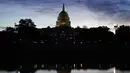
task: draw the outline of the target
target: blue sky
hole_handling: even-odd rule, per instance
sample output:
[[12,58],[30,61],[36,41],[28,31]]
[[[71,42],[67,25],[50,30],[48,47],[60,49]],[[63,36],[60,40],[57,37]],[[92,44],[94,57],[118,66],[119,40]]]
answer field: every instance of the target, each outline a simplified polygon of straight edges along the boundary
[[116,24],[123,25],[121,24],[129,25],[130,23],[130,0],[0,0],[0,27],[14,26],[14,23],[20,21],[18,20],[26,18],[30,18],[34,21],[38,28],[46,27],[48,26],[52,26],[52,27],[56,25],[56,20],[59,13],[62,9],[62,4],[64,3],[66,7],[66,11],[68,12],[72,24],[70,25],[73,27],[79,26],[81,27],[85,25],[85,26],[89,27],[102,26],[102,25],[107,26],[111,28]]

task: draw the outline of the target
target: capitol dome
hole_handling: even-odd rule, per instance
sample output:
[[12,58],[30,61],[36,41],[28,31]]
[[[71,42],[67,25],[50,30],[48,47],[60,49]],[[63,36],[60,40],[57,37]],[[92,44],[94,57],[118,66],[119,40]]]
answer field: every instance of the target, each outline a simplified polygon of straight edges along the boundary
[[65,10],[65,7],[63,3],[63,7],[62,10],[59,14],[58,18],[57,19],[56,26],[69,26],[70,28],[70,19],[68,14]]
[[69,17],[67,12],[66,11],[62,11],[59,13],[58,20],[64,19],[69,20]]

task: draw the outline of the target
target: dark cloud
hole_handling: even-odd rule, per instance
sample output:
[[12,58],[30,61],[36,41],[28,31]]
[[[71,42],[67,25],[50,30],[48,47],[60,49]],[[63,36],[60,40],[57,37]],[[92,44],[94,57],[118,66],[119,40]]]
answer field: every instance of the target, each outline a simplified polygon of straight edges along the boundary
[[[107,14],[105,15],[112,15],[119,14],[119,16],[123,16],[124,19],[125,15],[127,18],[130,14],[129,15],[130,5],[130,0],[70,0],[72,1],[68,0],[1,0],[0,3],[3,3],[1,2],[5,3],[9,3],[13,2],[11,3],[16,3],[29,6],[35,5],[39,5],[39,4],[44,6],[45,4],[49,4],[49,2],[52,6],[56,6],[57,5],[52,3],[64,3],[62,2],[69,3],[73,3],[71,2],[76,3],[85,4],[88,8],[90,10],[94,12],[103,12]],[[36,11],[41,11],[40,9]]]
[[112,2],[114,1],[108,0],[88,0],[84,2],[83,2],[91,11],[98,12],[104,12],[108,14],[113,14],[117,12],[118,12],[118,8],[119,10],[118,5],[119,3],[120,5],[119,1],[117,1],[115,2],[116,1]]
[[0,0],[0,3],[11,3],[25,5],[29,5],[27,6],[32,5],[36,5],[50,3],[58,3],[62,1],[60,0]]
[[64,3],[65,1],[66,5],[68,3],[76,3],[85,4],[91,11],[98,12],[103,12],[109,15],[111,15],[121,12],[122,14],[122,10],[123,11],[127,13],[127,9],[129,13],[130,7],[130,0],[70,0],[72,1],[68,0],[0,0],[0,3],[12,3],[24,5],[30,6],[35,5],[43,5],[44,7],[45,4],[49,4],[49,2],[52,6],[56,6],[55,2],[56,3]]
[[98,12],[102,12],[106,14],[106,16],[111,16],[109,17],[117,16],[115,18],[118,20],[126,21],[130,19],[130,0],[79,0],[80,5],[81,4],[84,4],[89,10],[95,13]]
[[[48,13],[48,15],[50,11],[50,14],[55,12],[56,7],[57,8],[61,8],[59,7],[62,6],[62,3],[68,4],[66,5],[69,6],[75,7],[74,9],[76,9],[80,11],[83,10],[84,12],[85,10],[84,15],[86,15],[90,12],[92,12],[96,15],[98,15],[93,19],[92,20],[96,19],[94,20],[98,20],[94,22],[96,23],[99,19],[99,23],[101,21],[107,22],[107,20],[113,20],[112,24],[115,23],[114,21],[119,21],[120,23],[129,22],[130,18],[130,0],[0,0],[0,4],[14,4],[14,5],[16,4],[24,7],[22,7],[23,11],[24,9],[29,10],[34,10],[34,12],[38,12],[42,14],[43,15],[44,13]],[[90,15],[87,19],[93,18],[92,17],[91,13]],[[86,10],[82,7],[82,6],[84,6],[86,7]],[[81,7],[77,7],[78,5],[82,5],[81,6]],[[104,14],[99,14],[97,13],[101,13],[100,12]],[[71,9],[70,11],[74,12],[72,11]],[[85,11],[86,13],[86,14],[85,14]],[[83,19],[85,19],[84,17]]]

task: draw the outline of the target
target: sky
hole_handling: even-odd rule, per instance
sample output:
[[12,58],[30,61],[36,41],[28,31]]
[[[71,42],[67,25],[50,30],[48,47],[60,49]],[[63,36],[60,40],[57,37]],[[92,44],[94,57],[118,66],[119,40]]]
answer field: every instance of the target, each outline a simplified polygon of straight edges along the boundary
[[71,22],[71,26],[74,27],[81,26],[79,27],[87,26],[88,28],[91,27],[103,26],[107,26],[111,28],[116,24],[121,25],[130,25],[130,0],[0,0],[0,28],[5,27],[9,27],[9,26],[13,27],[15,22],[18,23],[19,20],[22,19],[29,18],[33,20],[37,26],[37,28],[41,28],[49,26],[54,27],[56,24],[56,22],[58,15],[62,9],[62,5],[64,2],[66,9],[67,13],[68,12]]

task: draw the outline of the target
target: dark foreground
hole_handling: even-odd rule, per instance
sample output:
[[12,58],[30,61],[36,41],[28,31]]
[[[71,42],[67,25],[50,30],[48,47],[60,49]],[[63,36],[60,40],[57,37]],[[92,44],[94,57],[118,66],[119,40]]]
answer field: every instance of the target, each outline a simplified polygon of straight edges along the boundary
[[[46,64],[47,66],[43,69],[48,69],[52,68],[57,69],[56,66],[58,63],[58,66],[61,65],[59,68],[63,68],[61,66],[63,65],[63,67],[67,65],[69,65],[69,67],[67,66],[66,68],[72,68],[71,65],[76,64],[76,69],[84,68],[88,68],[93,69],[93,68],[100,69],[106,69],[110,68],[115,67],[122,70],[126,69],[129,70],[130,68],[129,60],[130,46],[130,27],[128,26],[116,26],[115,33],[111,32],[109,28],[107,27],[88,28],[84,28],[76,27],[78,28],[66,27],[57,27],[51,28],[49,27],[40,29],[35,27],[31,20],[25,19],[26,20],[21,19],[18,25],[15,25],[15,28],[8,27],[5,31],[1,31],[0,34],[0,69],[3,70],[17,70],[22,66],[24,70],[34,70],[34,66],[36,63],[36,69],[42,68],[41,67],[41,65]],[[50,66],[47,65],[54,65],[55,67]]]
[[[115,67],[121,70],[130,70],[129,57],[129,50],[96,50],[31,50],[27,49],[29,50],[19,50],[1,51],[0,56],[1,57],[0,64],[0,69],[3,70],[11,70],[9,71],[16,70],[17,70],[21,67],[19,66],[24,66],[26,70],[27,69],[33,69],[35,64],[39,66],[35,69],[59,69],[55,67],[57,66],[55,65],[60,65],[59,68],[66,67],[67,69],[71,69],[75,67],[73,67],[74,64],[78,65],[74,68],[79,69],[89,69],[87,68],[94,69],[107,69]],[[42,65],[46,65],[46,67],[42,68]],[[81,64],[83,65],[81,68]],[[65,66],[68,65],[67,67]]]

